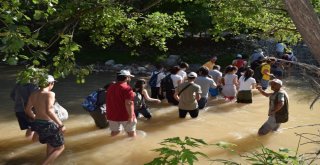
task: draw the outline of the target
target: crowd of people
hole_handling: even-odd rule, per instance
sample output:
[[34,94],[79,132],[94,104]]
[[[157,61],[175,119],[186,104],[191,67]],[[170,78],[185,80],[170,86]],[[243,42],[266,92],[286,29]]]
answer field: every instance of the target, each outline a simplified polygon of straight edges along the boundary
[[[244,60],[241,54],[237,54],[235,60],[230,61],[230,65],[226,66],[223,73],[220,71],[221,67],[217,63],[218,58],[214,56],[196,71],[188,71],[189,65],[185,62],[181,62],[179,66],[174,66],[166,72],[162,65],[157,65],[156,70],[152,72],[148,81],[144,79],[136,79],[132,88],[130,85],[131,79],[135,77],[129,70],[121,70],[116,75],[116,81],[108,84],[102,89],[97,92],[96,106],[90,114],[94,120],[97,127],[102,128],[108,127],[111,131],[111,136],[116,136],[123,130],[131,137],[136,136],[137,118],[144,118],[149,121],[153,117],[147,102],[161,103],[166,99],[168,103],[177,106],[178,114],[178,118],[186,118],[188,113],[192,118],[197,118],[201,110],[205,109],[209,99],[223,98],[226,102],[249,103],[253,103],[252,94],[252,90],[256,89],[263,95],[269,98],[269,112],[267,121],[261,127],[258,132],[258,135],[264,135],[279,128],[280,124],[288,121],[288,95],[282,88],[282,84],[283,73],[278,67],[288,67],[286,62],[278,61],[278,56],[286,60],[297,60],[292,54],[282,53],[279,47],[276,57],[265,57],[261,49],[256,49],[248,61]],[[11,96],[12,100],[15,101],[15,111],[21,130],[26,130],[26,136],[43,144],[47,144],[47,156],[42,164],[50,164],[61,154],[64,149],[64,139],[63,134],[66,128],[56,114],[53,105],[55,101],[55,93],[51,91],[55,83],[54,77],[48,74],[47,83],[45,86],[38,87],[32,84],[17,84],[12,91]],[[271,92],[267,91],[270,84]],[[151,96],[147,93],[151,90]]]

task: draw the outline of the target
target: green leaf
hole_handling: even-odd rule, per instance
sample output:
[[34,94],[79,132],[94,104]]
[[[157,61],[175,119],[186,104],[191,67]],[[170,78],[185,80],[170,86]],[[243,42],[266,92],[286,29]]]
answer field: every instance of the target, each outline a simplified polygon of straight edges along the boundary
[[40,1],[38,0],[33,0],[31,1],[35,4],[39,4]]
[[36,20],[40,20],[44,13],[42,12],[44,11],[39,10],[35,10],[34,13],[33,18]]
[[22,59],[27,60],[30,58],[25,55],[18,55],[18,57]]

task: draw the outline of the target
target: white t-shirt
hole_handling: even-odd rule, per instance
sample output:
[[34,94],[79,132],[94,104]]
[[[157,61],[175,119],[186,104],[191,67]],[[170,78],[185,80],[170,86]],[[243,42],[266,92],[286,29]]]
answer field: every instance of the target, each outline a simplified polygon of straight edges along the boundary
[[252,84],[253,86],[256,82],[256,81],[255,79],[251,77],[249,78],[245,81],[244,82],[245,77],[243,76],[241,76],[239,80],[240,85],[239,90],[239,91],[246,90],[251,90],[252,88]]
[[187,75],[185,71],[181,69],[182,70],[177,71],[179,72],[176,74],[181,76],[183,80],[186,80],[187,79]]
[[182,77],[180,75],[176,74],[171,74],[171,78],[173,82],[174,87],[175,89],[178,85],[178,81],[181,80],[182,83]]

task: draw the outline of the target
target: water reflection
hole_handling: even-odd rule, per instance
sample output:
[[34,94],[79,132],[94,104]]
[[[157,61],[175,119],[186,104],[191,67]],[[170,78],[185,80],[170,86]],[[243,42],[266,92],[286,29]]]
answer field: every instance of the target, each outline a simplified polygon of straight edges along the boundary
[[[289,80],[285,82],[286,89],[290,97],[290,115],[289,122],[282,125],[280,131],[263,137],[258,137],[256,134],[259,128],[267,118],[268,100],[256,91],[254,93],[253,104],[241,104],[226,102],[222,99],[210,100],[206,111],[202,111],[197,119],[179,119],[178,116],[177,108],[164,103],[157,105],[152,105],[151,110],[153,114],[152,120],[147,120],[139,119],[137,128],[139,136],[135,139],[129,138],[124,134],[116,137],[109,137],[109,130],[96,128],[92,119],[82,108],[80,104],[84,97],[93,90],[100,87],[114,79],[114,75],[110,73],[92,74],[83,85],[75,84],[73,78],[69,78],[59,81],[54,88],[58,101],[69,110],[70,119],[64,123],[67,127],[66,137],[66,149],[62,155],[57,159],[55,164],[99,164],[122,165],[140,165],[152,160],[158,154],[150,150],[160,147],[159,142],[166,138],[178,136],[182,137],[187,136],[204,139],[207,143],[216,143],[222,140],[237,144],[237,151],[241,153],[253,150],[263,145],[275,149],[282,147],[294,149],[297,147],[298,137],[293,133],[298,132],[305,132],[316,133],[319,127],[302,127],[290,129],[299,125],[314,124],[318,122],[320,117],[319,106],[318,102],[312,111],[308,109],[312,98],[313,100],[312,92],[309,92],[304,83],[297,83],[297,81]],[[14,85],[15,74],[17,69],[9,67],[0,67],[0,98],[2,101],[0,105],[0,126],[1,130],[0,143],[0,164],[39,164],[43,159],[45,155],[45,146],[38,143],[31,143],[24,138],[24,132],[19,130],[19,127],[13,112],[13,104],[9,97],[9,93]],[[240,160],[236,155],[217,148],[213,146],[210,146],[199,149],[212,158],[222,158]],[[211,164],[206,159],[202,159],[195,164]],[[314,146],[301,147],[302,152],[307,150],[314,149]]]

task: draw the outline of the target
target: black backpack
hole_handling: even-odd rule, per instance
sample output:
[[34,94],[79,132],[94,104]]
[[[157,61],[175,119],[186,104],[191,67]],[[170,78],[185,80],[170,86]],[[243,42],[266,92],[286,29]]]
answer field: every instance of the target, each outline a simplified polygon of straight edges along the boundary
[[157,83],[158,75],[162,72],[154,73],[154,71],[148,83],[150,87],[156,87]]
[[261,64],[255,68],[253,77],[255,78],[257,82],[260,82],[263,76],[262,71],[261,73],[262,66],[267,65],[265,64]]
[[173,82],[171,76],[171,74],[170,74],[166,76],[164,76],[166,77],[161,80],[161,87],[162,91],[167,91],[174,90],[174,87]]
[[[277,111],[275,115],[276,123],[284,123],[288,121],[289,115],[288,109],[289,109],[288,99],[285,93],[284,95],[285,101],[283,107],[278,111]],[[276,99],[277,101],[278,94],[280,93],[279,91],[276,95]],[[276,101],[274,103],[274,105],[276,105]]]

